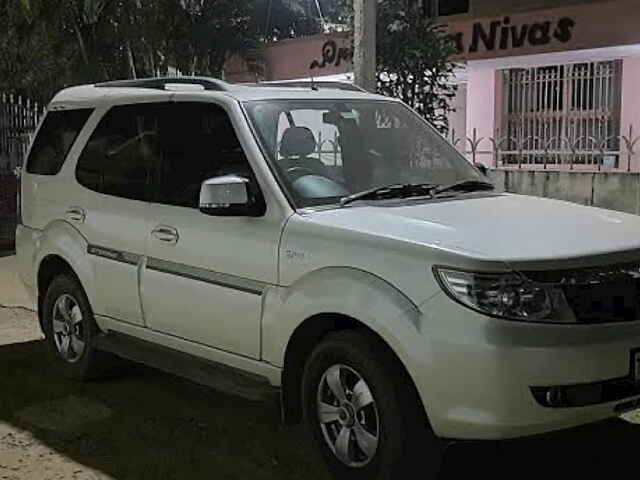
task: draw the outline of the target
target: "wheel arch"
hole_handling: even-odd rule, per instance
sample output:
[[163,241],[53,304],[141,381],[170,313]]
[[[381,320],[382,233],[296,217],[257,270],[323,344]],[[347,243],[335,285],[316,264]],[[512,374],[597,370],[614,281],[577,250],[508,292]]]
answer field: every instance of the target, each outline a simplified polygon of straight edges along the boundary
[[281,388],[282,402],[282,417],[285,424],[290,425],[299,423],[302,419],[302,400],[303,378],[306,361],[315,347],[330,333],[348,330],[357,332],[367,337],[379,345],[380,349],[391,363],[391,368],[399,375],[403,376],[403,380],[414,389],[415,396],[420,405],[424,410],[424,405],[411,375],[406,366],[397,353],[383,337],[369,326],[357,319],[341,313],[320,313],[312,316],[301,323],[296,329],[288,342],[285,354]]
[[65,272],[74,276],[78,281],[92,304],[91,287],[93,280],[93,271],[88,257],[86,240],[76,229],[66,222],[62,221],[54,221],[46,228],[40,241],[36,264],[36,298],[40,324],[42,328],[42,302],[49,286],[56,276]]
[[[269,292],[265,298],[262,323],[263,333],[262,352],[264,360],[283,369],[281,378],[283,417],[286,423],[294,423],[300,419],[300,409],[301,379],[305,361],[314,346],[329,332],[344,329],[356,329],[374,338],[390,352],[395,362],[402,366],[402,371],[407,373],[414,388],[418,385],[415,380],[419,365],[424,361],[421,311],[417,305],[396,287],[382,278],[364,270],[347,267],[326,267],[306,274],[288,287],[280,287]],[[415,352],[419,352],[420,358],[416,358]]]

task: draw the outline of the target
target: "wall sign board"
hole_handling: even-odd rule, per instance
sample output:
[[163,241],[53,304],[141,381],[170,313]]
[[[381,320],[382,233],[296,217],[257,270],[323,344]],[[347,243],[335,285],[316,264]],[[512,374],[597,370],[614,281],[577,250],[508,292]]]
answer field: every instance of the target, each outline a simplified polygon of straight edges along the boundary
[[455,21],[445,25],[458,49],[457,60],[475,60],[546,53],[568,50],[588,49],[622,45],[640,44],[640,29],[638,25],[640,18],[640,0],[611,0],[606,2],[516,13],[496,18],[485,18]]

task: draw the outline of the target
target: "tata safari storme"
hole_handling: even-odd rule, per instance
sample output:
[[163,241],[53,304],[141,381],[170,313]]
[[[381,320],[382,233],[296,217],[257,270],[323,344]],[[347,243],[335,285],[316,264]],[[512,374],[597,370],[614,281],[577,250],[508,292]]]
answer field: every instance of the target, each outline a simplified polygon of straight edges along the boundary
[[55,360],[53,366],[71,378],[86,379],[99,375],[116,356],[133,358],[207,383],[207,377],[236,376],[245,392],[279,392],[284,420],[292,424],[304,418],[331,471],[342,479],[398,479],[417,464],[423,473],[436,470],[446,439],[507,439],[549,432],[604,419],[638,407],[640,395],[640,217],[547,199],[501,193],[428,124],[400,101],[337,85],[230,85],[208,78],[125,81],[69,88],[54,96],[28,154],[21,181],[21,218],[15,244],[22,277],[37,301],[40,322]]

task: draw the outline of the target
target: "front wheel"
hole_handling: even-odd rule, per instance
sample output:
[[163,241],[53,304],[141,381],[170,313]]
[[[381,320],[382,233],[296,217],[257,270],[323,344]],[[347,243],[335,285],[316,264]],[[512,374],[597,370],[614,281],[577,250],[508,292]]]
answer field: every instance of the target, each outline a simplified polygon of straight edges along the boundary
[[306,364],[303,387],[305,419],[315,441],[321,451],[329,469],[337,479],[352,480],[387,480],[403,478],[437,478],[445,446],[432,432],[426,415],[413,386],[392,355],[378,340],[369,335],[353,331],[331,333],[316,347]]

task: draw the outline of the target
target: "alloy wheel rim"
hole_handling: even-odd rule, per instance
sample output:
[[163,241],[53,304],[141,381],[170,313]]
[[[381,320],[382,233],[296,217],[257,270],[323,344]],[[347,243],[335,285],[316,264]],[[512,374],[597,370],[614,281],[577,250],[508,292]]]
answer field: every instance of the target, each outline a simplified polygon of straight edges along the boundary
[[58,298],[54,304],[52,320],[53,336],[56,348],[59,355],[66,361],[70,363],[75,363],[81,358],[84,352],[86,344],[86,335],[82,312],[77,301],[70,294],[63,294]]
[[344,365],[336,364],[327,369],[319,382],[317,394],[317,411],[319,424],[325,441],[335,456],[344,464],[350,467],[359,468],[366,466],[374,458],[378,448],[380,433],[380,425],[377,406],[371,390],[362,376],[352,368]]

